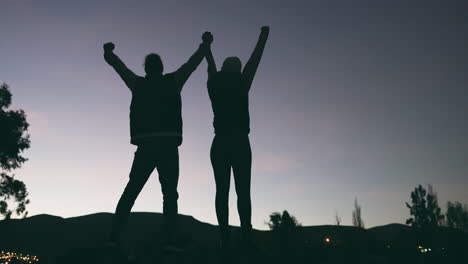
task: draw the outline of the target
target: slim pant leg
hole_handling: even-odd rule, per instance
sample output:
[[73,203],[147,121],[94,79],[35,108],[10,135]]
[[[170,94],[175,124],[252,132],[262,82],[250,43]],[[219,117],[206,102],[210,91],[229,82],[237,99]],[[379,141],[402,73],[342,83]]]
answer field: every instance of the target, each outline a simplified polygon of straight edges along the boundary
[[220,229],[222,241],[227,241],[229,238],[229,228],[228,224],[229,214],[229,198],[230,180],[231,166],[229,156],[229,148],[225,139],[215,136],[211,147],[210,156],[213,169],[216,186],[216,196],[215,203],[217,219]]
[[251,221],[251,177],[252,155],[250,143],[248,136],[241,136],[235,139],[235,143],[232,145],[233,149],[233,153],[232,164],[237,196],[237,202],[239,217],[240,217],[241,227],[244,234],[249,236],[252,228]]
[[154,157],[152,152],[148,149],[144,147],[139,147],[135,153],[131,171],[129,176],[129,180],[119,201],[113,219],[112,229],[111,231],[110,240],[117,243],[120,242],[120,236],[127,222],[131,210],[137,197],[141,191],[155,167]]
[[166,242],[170,242],[175,234],[177,226],[178,204],[177,205],[178,197],[177,189],[179,176],[179,161],[178,146],[168,146],[166,147],[162,147],[158,149],[157,160],[157,168],[163,196],[163,234],[164,232]]

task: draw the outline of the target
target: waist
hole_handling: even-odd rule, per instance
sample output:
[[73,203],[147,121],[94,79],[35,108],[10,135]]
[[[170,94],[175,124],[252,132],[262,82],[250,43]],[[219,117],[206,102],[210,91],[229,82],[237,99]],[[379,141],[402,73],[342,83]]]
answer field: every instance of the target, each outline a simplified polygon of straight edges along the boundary
[[249,137],[248,133],[229,133],[231,134],[225,133],[221,133],[217,132],[219,133],[215,133],[215,139],[219,139],[236,140],[234,139],[242,140],[249,139]]
[[182,133],[176,132],[155,132],[151,133],[141,134],[131,135],[131,143],[139,146],[143,145],[164,146],[180,146],[183,140]]

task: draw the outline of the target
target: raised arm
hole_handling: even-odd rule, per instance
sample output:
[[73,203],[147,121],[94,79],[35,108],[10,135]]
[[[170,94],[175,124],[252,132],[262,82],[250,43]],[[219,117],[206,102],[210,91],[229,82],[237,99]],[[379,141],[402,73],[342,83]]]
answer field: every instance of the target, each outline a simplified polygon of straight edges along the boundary
[[125,83],[129,89],[133,91],[135,87],[136,80],[138,79],[138,76],[129,69],[126,66],[120,59],[113,51],[115,47],[115,45],[111,42],[107,42],[109,43],[104,44],[103,49],[104,47],[104,58],[107,63],[114,68],[114,69]]
[[[216,64],[212,53],[211,46],[212,45],[209,45],[207,50],[206,53],[206,59],[208,66],[208,79],[209,79],[214,76],[214,75],[217,71]],[[210,33],[211,39],[211,41],[208,42],[211,44],[212,41],[212,37]]]
[[264,26],[261,28],[261,32],[257,43],[254,50],[244,68],[242,74],[245,81],[249,89],[252,83],[259,64],[268,38],[269,32],[269,28],[268,26]]
[[[195,70],[201,62],[205,56],[209,46],[211,42],[209,42],[209,38],[205,37],[212,34],[208,32],[205,32],[202,37],[203,41],[199,46],[199,47],[186,63],[184,64],[174,73],[177,84],[180,90],[182,90],[183,86],[190,76]],[[210,40],[212,41],[212,36]]]

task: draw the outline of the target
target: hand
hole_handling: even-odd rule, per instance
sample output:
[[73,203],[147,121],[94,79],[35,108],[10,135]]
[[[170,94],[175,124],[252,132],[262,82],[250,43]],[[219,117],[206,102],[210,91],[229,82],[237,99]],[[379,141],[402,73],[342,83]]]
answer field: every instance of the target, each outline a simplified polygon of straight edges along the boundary
[[211,32],[204,32],[204,34],[202,36],[202,40],[204,44],[211,45],[211,44],[213,41],[213,34],[212,36]]
[[262,26],[261,28],[261,32],[264,32],[269,33],[269,26]]
[[106,43],[103,46],[105,52],[111,52],[113,51],[115,47],[114,43],[110,42]]

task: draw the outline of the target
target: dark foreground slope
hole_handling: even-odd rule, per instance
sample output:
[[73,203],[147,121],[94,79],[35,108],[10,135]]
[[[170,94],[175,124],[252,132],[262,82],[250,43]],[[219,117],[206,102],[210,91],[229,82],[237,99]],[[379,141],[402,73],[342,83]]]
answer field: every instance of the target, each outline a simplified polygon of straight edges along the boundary
[[[99,213],[83,216],[68,218],[64,218],[48,215],[38,215],[23,219],[14,219],[7,222],[0,222],[0,249],[16,250],[20,251],[35,252],[42,255],[62,255],[67,253],[70,249],[88,247],[100,247],[106,244],[106,239],[109,233],[113,214],[107,213]],[[140,212],[136,213],[131,213],[127,230],[123,239],[125,248],[130,249],[136,245],[157,242],[162,221],[162,215],[159,213],[149,213]],[[181,229],[179,238],[185,244],[195,244],[206,245],[215,244],[217,236],[217,230],[215,226],[205,223],[199,221],[190,216],[180,215],[179,220]]]
[[[181,215],[179,221],[180,225],[179,244],[185,249],[184,253],[168,256],[161,253],[159,229],[162,221],[162,215],[158,213],[131,213],[127,231],[124,237],[124,254],[136,256],[134,263],[230,263],[265,263],[435,263],[459,263],[466,256],[468,241],[467,235],[453,230],[445,229],[433,234],[420,233],[405,225],[393,224],[366,229],[347,226],[307,226],[292,235],[277,234],[267,231],[254,231],[254,237],[258,248],[254,251],[245,251],[239,243],[239,229],[233,226],[233,247],[226,258],[218,249],[218,234],[217,226],[201,222],[190,216]],[[39,215],[27,218],[0,222],[0,250],[18,252],[40,256],[41,263],[119,263],[120,252],[109,250],[104,247],[113,215],[106,212],[78,217],[64,218],[47,215]]]

